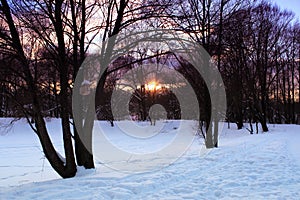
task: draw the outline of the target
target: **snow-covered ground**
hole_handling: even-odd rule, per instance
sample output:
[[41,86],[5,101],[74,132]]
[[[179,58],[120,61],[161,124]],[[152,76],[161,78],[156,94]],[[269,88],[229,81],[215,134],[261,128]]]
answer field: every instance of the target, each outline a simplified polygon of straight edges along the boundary
[[[144,131],[136,132],[127,130],[128,134],[133,134],[137,136],[140,132],[140,138],[131,139],[133,136],[120,134],[120,128],[124,131],[124,127],[130,127],[129,122],[120,122],[119,127],[110,128],[108,122],[101,122],[101,126],[105,133],[111,133],[105,137],[116,146],[129,154],[141,154],[150,153],[151,157],[143,159],[131,157],[121,160],[122,156],[111,162],[102,159],[103,145],[99,139],[95,138],[96,164],[96,170],[84,170],[80,168],[76,178],[63,180],[52,170],[48,162],[44,157],[38,140],[25,121],[20,120],[12,128],[5,130],[1,129],[0,142],[0,199],[119,199],[252,199],[300,199],[300,125],[269,125],[270,130],[267,134],[250,135],[246,129],[240,130],[235,130],[235,126],[231,124],[231,129],[224,128],[220,138],[220,147],[209,151],[203,149],[203,141],[197,137],[182,157],[177,160],[173,158],[178,152],[171,154],[166,154],[154,152],[165,148],[169,145],[180,148],[182,143],[173,138],[177,131],[192,135],[195,128],[192,121],[185,121],[180,125],[177,121],[159,122],[155,127],[140,124]],[[58,120],[52,119],[47,125],[51,133],[51,137],[59,151],[62,151],[62,142]],[[122,166],[128,166],[133,169],[128,173],[124,173]],[[152,166],[164,166],[166,159],[169,163],[168,167],[156,168]],[[160,133],[149,138],[149,134],[154,131]],[[1,119],[0,123],[5,124],[7,120]],[[140,166],[146,166],[142,171]]]

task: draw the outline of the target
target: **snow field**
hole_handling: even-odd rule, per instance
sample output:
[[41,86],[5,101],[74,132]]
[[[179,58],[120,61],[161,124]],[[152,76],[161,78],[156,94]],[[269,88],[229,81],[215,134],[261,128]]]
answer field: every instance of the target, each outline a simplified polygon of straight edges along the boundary
[[[81,168],[75,178],[63,180],[58,177],[43,157],[37,138],[25,122],[20,121],[6,134],[0,135],[0,199],[110,199],[249,199],[300,199],[300,146],[300,126],[292,125],[269,125],[270,132],[265,134],[252,135],[246,130],[235,130],[235,126],[231,124],[231,129],[224,128],[220,141],[220,147],[204,154],[200,144],[204,142],[197,138],[185,154],[167,167],[156,170],[137,173],[125,173],[109,168],[96,158],[96,170],[85,170]],[[127,151],[140,153],[151,152],[155,149],[164,147],[166,141],[173,138],[176,122],[171,122],[161,130],[162,134],[157,135],[150,140],[148,146],[146,142],[133,142],[118,132],[118,128],[111,128],[108,123],[102,122],[105,129],[111,132],[110,139],[115,145]],[[59,133],[59,121],[53,120],[47,124],[52,133],[52,138],[57,148],[61,151],[61,137]],[[119,163],[126,165],[127,163],[144,164],[154,160],[138,160],[130,159]],[[187,120],[185,129],[193,126]]]

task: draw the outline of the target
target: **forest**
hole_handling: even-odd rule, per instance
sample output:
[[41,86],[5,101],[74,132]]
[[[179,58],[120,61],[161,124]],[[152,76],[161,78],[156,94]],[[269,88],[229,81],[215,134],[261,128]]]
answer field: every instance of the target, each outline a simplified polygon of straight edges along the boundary
[[[115,120],[123,119],[122,116],[113,116],[111,97],[117,81],[127,72],[142,63],[147,64],[163,63],[171,67],[175,56],[167,52],[151,52],[145,47],[136,47],[135,53],[130,52],[125,56],[119,57],[101,73],[98,84],[95,88],[96,102],[89,105],[77,104],[82,112],[79,124],[73,121],[77,111],[72,110],[72,95],[88,96],[91,83],[85,79],[93,74],[78,75],[83,64],[87,62],[87,58],[95,57],[97,46],[119,34],[156,29],[166,29],[182,34],[190,40],[200,45],[208,52],[222,76],[226,93],[227,113],[221,113],[226,121],[235,123],[238,129],[242,129],[244,123],[250,123],[252,127],[248,131],[252,134],[258,131],[252,124],[261,125],[263,132],[268,132],[268,124],[293,124],[300,123],[300,23],[293,12],[285,10],[264,0],[142,0],[138,1],[128,0],[0,0],[0,117],[18,118],[26,118],[33,131],[37,134],[46,157],[58,174],[64,178],[76,176],[76,165],[94,169],[93,155],[91,149],[85,145],[78,133],[83,131],[91,133],[94,119],[107,120],[113,125]],[[162,105],[167,111],[167,119],[181,119],[178,102],[173,92],[165,87],[148,85],[148,93],[142,90],[146,83],[142,83],[131,92],[135,94],[129,105],[130,112],[135,114],[137,120],[146,120],[150,106],[156,103]],[[209,113],[212,108],[209,102],[208,87],[194,70],[190,62],[179,58],[175,67],[192,86],[200,104],[199,109],[204,113],[203,118],[199,119],[199,126],[212,123]],[[61,123],[65,153],[65,161],[56,151],[51,141],[45,120],[56,117],[61,119]],[[213,137],[207,144],[208,148],[217,147],[217,139]],[[180,81],[173,83],[173,89],[185,90]],[[101,50],[108,54],[113,50],[104,46]],[[92,110],[96,110],[98,116],[94,117]],[[155,95],[150,87],[155,87]],[[142,93],[148,97],[140,98]],[[81,85],[76,85],[76,78]],[[73,142],[75,147],[73,152]]]

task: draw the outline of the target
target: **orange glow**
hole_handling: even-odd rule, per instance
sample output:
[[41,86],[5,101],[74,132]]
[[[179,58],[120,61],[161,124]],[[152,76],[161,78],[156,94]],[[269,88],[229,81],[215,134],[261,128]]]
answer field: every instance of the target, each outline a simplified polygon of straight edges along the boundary
[[158,82],[154,81],[149,82],[146,86],[148,91],[149,90],[151,91],[158,90],[162,87],[159,85],[158,86]]
[[152,90],[151,91],[156,89],[157,83],[154,81],[150,82],[147,84],[147,86],[148,90]]

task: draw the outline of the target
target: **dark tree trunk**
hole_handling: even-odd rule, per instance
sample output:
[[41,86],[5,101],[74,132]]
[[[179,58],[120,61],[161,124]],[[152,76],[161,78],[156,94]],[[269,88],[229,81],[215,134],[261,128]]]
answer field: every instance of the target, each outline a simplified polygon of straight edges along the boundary
[[219,127],[219,123],[218,125],[219,121],[217,117],[213,120],[215,120],[214,123],[214,147],[217,148],[218,146],[218,139],[219,133],[218,135]]
[[[85,58],[84,48],[85,30],[85,1],[83,0],[81,4],[82,17],[81,22],[81,30],[80,33],[79,32],[78,30],[75,9],[75,4],[74,0],[70,0],[71,11],[72,15],[72,27],[74,35],[73,48],[73,54],[74,70],[73,79],[77,78],[80,79],[79,82],[83,82],[83,76],[77,77],[76,77],[79,70],[80,65],[82,64]],[[78,113],[76,117],[80,117],[82,123],[74,125],[73,128],[74,133],[75,149],[76,159],[78,166],[83,166],[87,169],[94,168],[94,162],[93,158],[92,151],[87,150],[86,146],[85,145],[81,140],[80,136],[78,132],[77,128],[79,129],[79,131],[83,131],[83,117],[82,113]],[[80,101],[78,105],[81,109],[83,106],[81,102]],[[81,52],[79,52],[80,58],[79,60],[78,58],[78,50]],[[79,91],[73,91],[74,93],[79,94]],[[76,87],[74,90],[78,90],[80,89]],[[77,96],[77,98],[82,98],[81,96]],[[81,33],[81,37],[80,39],[79,35]],[[80,127],[75,127],[77,126],[81,126]],[[78,47],[79,44],[79,49]]]
[[249,121],[250,129],[250,134],[253,134],[253,130],[252,119],[250,117]]
[[237,129],[239,130],[243,128],[243,119],[242,118],[238,118],[237,125]]
[[[76,168],[70,132],[68,131],[69,123],[65,110],[66,108],[62,110],[63,117],[62,124],[66,162],[62,161],[55,149],[50,139],[42,114],[39,99],[37,95],[38,91],[31,73],[28,61],[25,56],[20,40],[19,35],[14,23],[11,13],[10,8],[6,0],[1,0],[2,6],[2,10],[6,18],[8,24],[12,39],[13,43],[13,47],[16,51],[18,60],[21,62],[23,71],[28,87],[29,94],[32,100],[34,114],[33,115],[35,123],[36,130],[35,130],[39,138],[44,152],[46,157],[53,168],[58,174],[64,178],[74,177],[76,173]],[[66,86],[64,81],[62,81],[61,92],[62,90],[62,98],[66,96],[65,92]],[[56,9],[58,10],[61,4],[57,4],[58,8]],[[61,76],[61,79],[64,80],[64,77]]]
[[214,147],[213,136],[212,132],[212,128],[208,128],[211,127],[212,127],[212,125],[210,121],[208,123],[206,120],[206,138],[205,136],[206,141],[205,139],[206,148],[212,148]]
[[[87,169],[90,169],[95,168],[93,156],[92,152],[91,152],[87,149],[85,143],[84,145],[77,131],[76,127],[74,127],[74,131],[75,149],[77,165],[79,166],[83,166]],[[91,148],[90,150],[92,150]]]
[[54,26],[58,42],[58,61],[60,76],[60,96],[61,114],[61,118],[63,134],[64,148],[66,156],[66,167],[76,172],[76,167],[74,154],[72,141],[69,121],[70,117],[69,116],[69,107],[70,101],[69,103],[68,84],[68,77],[69,69],[68,64],[66,61],[66,57],[64,35],[64,31],[62,17],[62,8],[63,0],[57,0],[55,6],[55,19]]
[[267,126],[267,124],[265,120],[264,120],[260,122],[262,123],[261,124],[263,132],[268,132],[269,130]]

